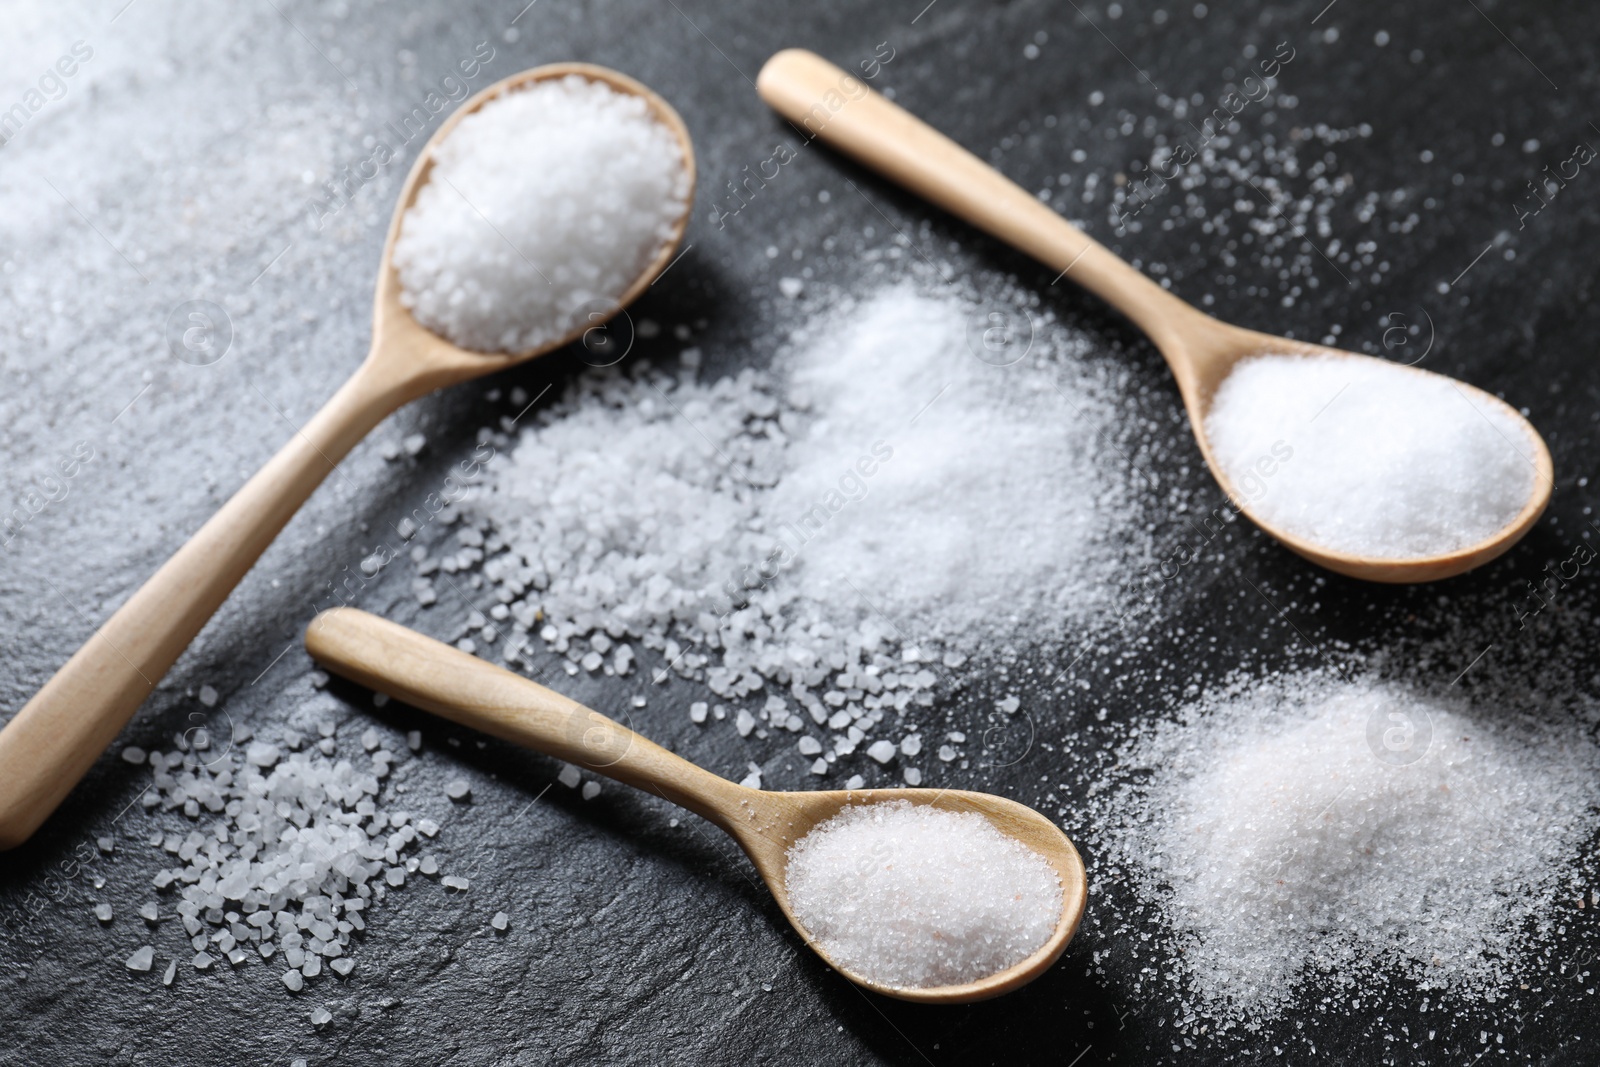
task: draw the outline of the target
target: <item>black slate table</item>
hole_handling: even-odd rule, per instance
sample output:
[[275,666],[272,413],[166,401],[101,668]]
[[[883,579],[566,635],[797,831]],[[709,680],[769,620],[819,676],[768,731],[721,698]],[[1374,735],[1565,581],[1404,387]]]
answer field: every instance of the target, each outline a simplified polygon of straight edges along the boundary
[[[0,463],[8,513],[75,447],[91,450],[64,492],[11,530],[0,558],[0,706],[13,713],[86,636],[348,375],[366,346],[372,280],[396,188],[420,138],[334,210],[307,202],[465,58],[492,52],[473,87],[533,64],[584,59],[628,71],[674,102],[694,133],[702,177],[686,254],[634,314],[693,326],[710,374],[766,358],[786,322],[776,287],[798,249],[817,279],[847,285],[863,266],[837,234],[911,235],[961,272],[1013,272],[1063,319],[1121,350],[1151,408],[1147,462],[1212,508],[1222,500],[1201,469],[1158,356],[1122,319],[1040,268],[817,147],[802,152],[733,215],[727,188],[797,137],[758,100],[751,79],[775,49],[807,46],[845,65],[892,53],[874,83],[1033,190],[1136,181],[1156,139],[1189,136],[1169,100],[1214,102],[1282,44],[1295,53],[1275,92],[1296,98],[1277,122],[1370,130],[1337,146],[1338,174],[1353,184],[1329,220],[1346,249],[1364,243],[1372,269],[1339,269],[1316,232],[1285,246],[1317,279],[1286,306],[1282,278],[1203,227],[1207,209],[1174,216],[1160,199],[1119,235],[1105,200],[1052,199],[1099,238],[1228,321],[1391,355],[1468,379],[1526,409],[1552,446],[1558,479],[1551,510],[1520,548],[1479,572],[1429,588],[1378,588],[1319,573],[1241,523],[1213,540],[1163,595],[1161,626],[1109,637],[1095,653],[1094,693],[1048,685],[1052,650],[1025,653],[1005,666],[1027,693],[1039,742],[1027,754],[950,780],[1046,806],[1079,841],[1089,828],[1074,814],[1110,728],[1167,707],[1188,681],[1431,642],[1423,674],[1526,669],[1593,675],[1593,579],[1575,579],[1533,627],[1515,621],[1527,583],[1589,536],[1597,410],[1595,272],[1600,196],[1586,172],[1534,216],[1527,183],[1582,141],[1597,145],[1595,15],[1579,3],[1474,2],[1229,4],[900,2],[743,5],[720,0],[281,4],[220,7],[110,1],[17,13],[27,44],[8,58],[1,105],[10,105],[80,39],[93,55],[0,151]],[[863,995],[806,952],[731,846],[703,823],[616,785],[589,803],[552,783],[556,765],[335,684],[317,691],[297,635],[328,593],[472,446],[476,427],[509,412],[486,391],[539,390],[582,367],[570,354],[422,401],[379,428],[293,522],[117,742],[164,748],[182,731],[336,719],[345,745],[374,723],[391,739],[419,727],[427,743],[401,774],[412,805],[446,825],[432,850],[473,884],[464,896],[419,878],[375,912],[352,976],[291,997],[261,964],[154,981],[179,938],[163,930],[154,974],[130,976],[121,961],[148,937],[134,914],[159,859],[143,840],[163,821],[136,805],[148,774],[108,753],[35,839],[0,861],[0,1063],[275,1064],[814,1063],[1595,1062],[1596,999],[1583,976],[1589,912],[1574,912],[1555,978],[1497,1004],[1428,1010],[1402,991],[1357,1010],[1311,1007],[1245,1035],[1184,1032],[1127,935],[1112,931],[1121,887],[1098,885],[1087,923],[1059,967],[1025,990],[996,1002],[938,1011]],[[693,760],[738,778],[748,758],[765,759],[769,787],[806,788],[800,760],[688,722],[695,685],[656,690],[635,722]],[[453,639],[469,607],[450,598],[420,610],[403,566],[361,584],[358,605]],[[169,317],[189,299],[223,307],[231,339],[221,359],[175,359]],[[631,686],[579,679],[568,691],[602,708],[624,700]],[[419,431],[428,442],[416,459],[385,460],[381,447]],[[638,341],[633,358],[676,358],[671,337]],[[474,801],[451,810],[444,783],[466,776]],[[228,200],[234,186],[262,191],[257,210]],[[89,911],[100,900],[118,913],[105,927]],[[497,910],[512,916],[504,937],[487,926]],[[308,1013],[325,1003],[334,1021],[314,1028]],[[1178,660],[1193,678],[1150,669]]]

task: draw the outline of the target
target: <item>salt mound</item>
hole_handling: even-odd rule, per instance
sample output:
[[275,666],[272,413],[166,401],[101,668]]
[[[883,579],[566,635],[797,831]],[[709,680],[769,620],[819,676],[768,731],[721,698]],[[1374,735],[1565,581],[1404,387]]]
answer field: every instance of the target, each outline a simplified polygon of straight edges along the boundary
[[1583,731],[1498,707],[1477,709],[1378,681],[1343,682],[1310,674],[1187,708],[1179,719],[1142,732],[1119,755],[1119,767],[1132,781],[1100,804],[1109,823],[1101,832],[1111,868],[1131,876],[1151,921],[1165,928],[1193,1009],[1226,1025],[1275,1013],[1296,999],[1305,983],[1356,991],[1397,977],[1470,1000],[1494,1001],[1533,965],[1536,934],[1553,926],[1551,905],[1558,893],[1584,894],[1575,870],[1579,850],[1596,832],[1600,753]]
[[749,369],[711,383],[641,367],[582,376],[563,399],[527,420],[511,453],[493,458],[482,494],[463,503],[459,547],[436,560],[419,553],[419,600],[432,601],[431,573],[481,568],[501,605],[475,623],[484,642],[511,628],[504,655],[515,665],[532,635],[567,661],[568,670],[625,675],[634,669],[637,645],[661,654],[660,674],[702,680],[718,697],[755,706],[711,709],[741,732],[826,728],[800,742],[818,775],[880,739],[894,751],[905,731],[884,717],[931,705],[941,671],[1002,642],[1050,641],[1095,625],[1151,553],[1119,442],[1124,432],[1119,371],[1082,359],[1086,346],[1035,310],[1035,340],[1025,359],[1004,367],[987,364],[969,346],[970,327],[984,309],[953,287],[928,292],[901,282],[829,311],[799,331],[772,371]]

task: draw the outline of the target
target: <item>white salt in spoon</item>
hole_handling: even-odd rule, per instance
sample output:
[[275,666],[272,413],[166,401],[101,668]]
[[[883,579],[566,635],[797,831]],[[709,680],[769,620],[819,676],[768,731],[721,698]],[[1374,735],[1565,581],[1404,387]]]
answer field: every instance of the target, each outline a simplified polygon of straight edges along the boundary
[[1434,379],[1453,380],[1371,357],[1238,328],[1213,319],[1161,288],[1000,173],[903,109],[866,88],[861,80],[807,51],[791,48],[771,56],[756,81],[763,99],[808,135],[818,138],[950,212],[1072,278],[1123,312],[1153,340],[1174,374],[1203,457],[1234,505],[1265,531],[1302,556],[1335,572],[1371,581],[1409,583],[1437,580],[1463,573],[1504,553],[1532,527],[1547,505],[1552,487],[1552,461],[1543,439],[1520,413],[1489,393],[1457,381],[1455,387],[1493,409],[1499,409],[1526,430],[1526,447],[1518,449],[1532,466],[1532,489],[1524,507],[1498,531],[1481,542],[1433,556],[1387,557],[1342,553],[1273,525],[1254,509],[1214,456],[1206,431],[1206,417],[1218,388],[1239,361],[1266,354],[1338,357],[1377,363],[1397,374],[1430,374]]
[[[1079,925],[1087,897],[1084,865],[1070,840],[1044,816],[1012,800],[976,792],[922,789],[773,792],[744,787],[715,776],[602,715],[518,675],[394,623],[356,609],[336,608],[317,615],[304,637],[310,655],[333,672],[419,708],[512,743],[534,749],[665,798],[700,815],[729,833],[747,854],[794,928],[833,968],[861,986],[898,999],[951,1005],[986,999],[1012,991],[1039,976],[1059,958]],[[901,799],[954,812],[974,812],[1047,861],[1062,887],[1061,913],[1048,940],[1025,959],[988,977],[962,985],[911,988],[886,985],[861,976],[832,959],[791,910],[786,884],[788,849],[846,806]]]
[[[392,219],[377,282],[372,344],[368,357],[326,405],[106,622],[0,731],[0,850],[20,845],[41,825],[117,734],[286,523],[336,465],[362,438],[399,407],[441,388],[492,373],[566,346],[638,297],[673,260],[688,221],[695,172],[693,148],[686,126],[669,104],[639,82],[609,69],[578,62],[532,68],[497,82],[466,101],[429,139],[409,174]],[[597,315],[546,346],[518,354],[488,354],[460,348],[422,327],[400,303],[401,283],[391,262],[402,219],[431,175],[434,149],[466,115],[502,94],[536,82],[575,74],[645,100],[655,118],[671,131],[681,146],[689,189],[684,213],[658,252],[605,316]]]

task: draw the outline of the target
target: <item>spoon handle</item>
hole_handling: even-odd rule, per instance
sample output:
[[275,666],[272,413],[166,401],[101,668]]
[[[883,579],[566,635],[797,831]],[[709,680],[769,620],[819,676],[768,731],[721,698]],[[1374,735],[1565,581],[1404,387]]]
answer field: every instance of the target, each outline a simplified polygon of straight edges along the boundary
[[0,732],[0,850],[14,847],[26,840],[53,811],[123,727],[273,539],[336,464],[373,427],[409,396],[405,386],[367,361],[327,404],[82,645]]
[[321,612],[306,629],[305,644],[313,658],[339,675],[470,728],[546,754],[666,798],[725,827],[736,820],[753,791],[720,778],[591,709],[523,677],[402,626],[357,609],[337,608]]
[[819,139],[897,183],[1029,255],[1103,298],[1138,324],[1165,354],[1174,351],[1182,332],[1179,325],[1204,316],[1141,274],[1029,193],[941,133],[867,87],[862,80],[804,49],[788,49],[771,56],[756,79],[762,98],[809,139]]

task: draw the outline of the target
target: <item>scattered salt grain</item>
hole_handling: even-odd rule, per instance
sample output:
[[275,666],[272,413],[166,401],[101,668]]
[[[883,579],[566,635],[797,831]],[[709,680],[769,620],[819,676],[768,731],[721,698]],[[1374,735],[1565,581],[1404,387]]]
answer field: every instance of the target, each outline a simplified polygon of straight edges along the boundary
[[[437,834],[437,825],[379,806],[393,753],[381,748],[371,753],[372,771],[358,768],[354,760],[326,760],[319,751],[284,752],[279,745],[253,740],[241,752],[233,748],[203,759],[193,754],[152,754],[154,808],[198,820],[191,829],[151,835],[150,844],[161,849],[168,865],[151,880],[159,890],[178,888],[172,910],[195,951],[195,968],[210,969],[218,952],[235,966],[273,957],[279,947],[297,982],[317,976],[323,959],[344,955],[352,933],[366,928],[363,911],[404,882],[402,863],[420,835]],[[150,922],[160,914],[153,902],[139,911]],[[326,721],[317,730],[331,742],[335,724]]]
[[592,780],[587,782],[582,786],[581,793],[582,798],[586,801],[591,800],[600,795],[602,789],[601,784],[597,781]]
[[177,960],[171,960],[162,977],[162,984],[165,986],[171,986],[175,978],[177,966]]
[[131,764],[143,764],[146,760],[147,756],[145,750],[136,746],[128,746],[123,749],[121,753],[122,759]]
[[1534,487],[1534,444],[1521,421],[1500,404],[1488,402],[1442,377],[1368,359],[1266,355],[1238,363],[1218,389],[1205,425],[1213,452],[1241,500],[1261,518],[1293,534],[1339,552],[1389,558],[1432,556],[1469,547],[1497,534],[1524,508]]
[[111,905],[106,903],[100,903],[94,907],[93,912],[97,920],[103,924],[110,923],[113,919],[113,909]]
[[219,699],[218,691],[212,686],[208,685],[203,685],[199,691],[198,698],[202,705],[209,707],[214,707],[217,703]]
[[422,324],[462,346],[483,351],[521,352],[552,342],[581,325],[587,312],[611,307],[663,246],[686,207],[688,177],[681,147],[671,131],[655,119],[643,99],[575,75],[507,93],[466,116],[435,150],[433,174],[405,215],[393,255],[402,286],[401,300]]
[[154,949],[147,945],[139,948],[126,959],[126,966],[130,971],[141,972],[147,972],[152,969],[154,956]]
[[304,978],[299,970],[289,970],[282,975],[282,983],[292,992],[300,992],[304,987]]
[[312,1012],[310,1016],[310,1021],[314,1026],[321,1027],[326,1025],[332,1021],[332,1013],[325,1007],[319,1007]]
[[446,794],[452,801],[465,801],[471,796],[471,788],[469,783],[463,779],[454,779],[446,785]]
[[910,988],[963,984],[986,977],[1023,960],[1049,939],[1059,918],[1063,891],[1049,862],[974,813],[947,811],[902,800],[848,807],[807,834],[789,850],[786,877],[791,907],[804,927],[837,963],[876,982]]
[[460,891],[466,891],[470,886],[469,880],[463,877],[451,875],[445,877],[441,880],[443,885],[448,888]]
[[150,923],[156,923],[159,919],[159,912],[158,905],[154,902],[147,902],[138,908],[138,914],[145,920]]
[[500,911],[495,914],[491,920],[491,926],[498,931],[504,931],[508,928],[509,917],[506,912]]
[[355,965],[353,960],[347,957],[339,957],[331,961],[329,965],[332,970],[342,977],[348,976],[353,970]]

